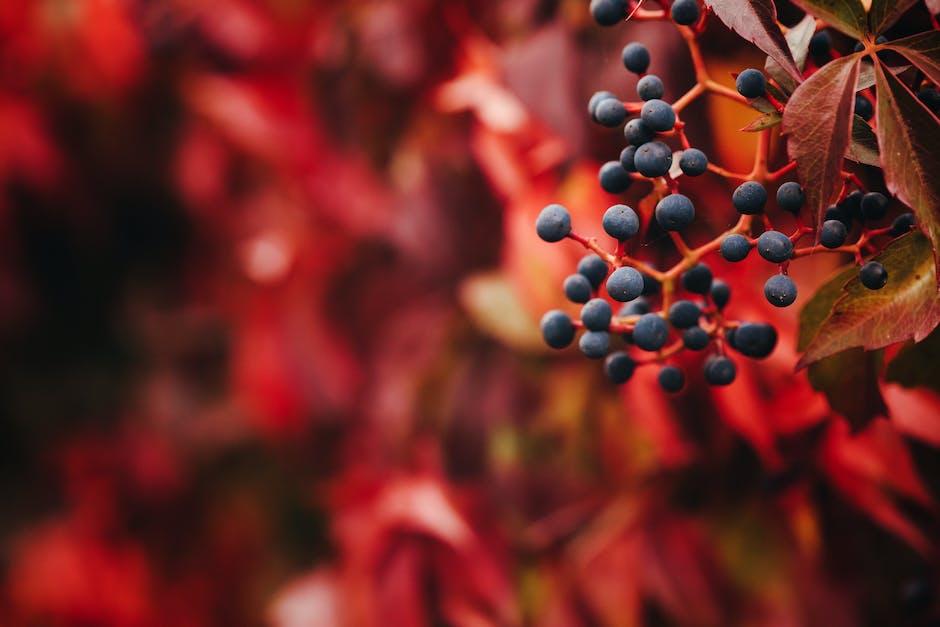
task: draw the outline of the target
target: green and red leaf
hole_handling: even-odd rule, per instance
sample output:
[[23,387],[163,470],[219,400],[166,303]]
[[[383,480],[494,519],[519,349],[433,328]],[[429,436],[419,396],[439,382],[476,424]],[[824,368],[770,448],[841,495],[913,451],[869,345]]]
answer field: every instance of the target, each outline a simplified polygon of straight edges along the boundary
[[830,356],[813,363],[808,368],[808,378],[813,388],[825,395],[831,408],[846,418],[853,432],[863,429],[874,418],[887,415],[887,408],[877,385],[885,351],[865,351],[860,348],[853,348]]
[[940,31],[929,31],[890,42],[888,47],[904,56],[927,76],[934,84],[940,84]]
[[835,200],[842,186],[842,163],[848,147],[851,134],[855,89],[861,56],[853,54],[828,63],[795,90],[785,109],[783,117],[783,132],[788,135],[788,155],[797,162],[797,172],[806,194],[806,200],[812,214],[814,225],[823,216],[825,207]]
[[793,0],[795,4],[809,13],[821,19],[832,27],[856,39],[862,39],[868,30],[868,20],[862,3],[858,0]]
[[[789,29],[784,36],[791,54],[798,69],[803,70],[808,52],[809,43],[815,31],[815,20],[812,16],[807,14],[800,22]],[[798,84],[802,82],[802,77],[797,80],[789,73],[783,69],[775,59],[768,57],[765,62],[765,72],[789,92],[793,91]]]
[[705,0],[705,3],[725,25],[745,39],[751,42],[777,62],[785,72],[795,80],[802,80],[801,74],[794,61],[787,42],[776,21],[776,9],[772,0]]
[[857,115],[853,115],[852,128],[852,135],[848,149],[845,156],[849,159],[856,162],[877,167],[880,167],[881,163],[877,138],[872,128],[864,119]]

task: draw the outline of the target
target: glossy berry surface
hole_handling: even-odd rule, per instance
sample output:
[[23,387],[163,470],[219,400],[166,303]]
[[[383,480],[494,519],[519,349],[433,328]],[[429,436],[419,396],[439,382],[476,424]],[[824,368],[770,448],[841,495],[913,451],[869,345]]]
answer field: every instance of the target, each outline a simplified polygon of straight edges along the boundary
[[847,230],[844,224],[837,220],[826,220],[823,224],[820,233],[820,237],[819,241],[821,245],[829,249],[833,249],[843,245],[847,236]]
[[668,172],[672,164],[673,157],[671,148],[662,142],[652,141],[641,145],[636,151],[634,157],[634,162],[636,170],[644,176],[652,178],[662,176]]
[[536,221],[536,231],[539,237],[547,242],[556,242],[566,238],[571,229],[571,221],[569,212],[565,207],[559,204],[551,204],[542,209]]
[[643,286],[643,279],[641,274],[633,268],[625,266],[617,269],[611,274],[606,283],[606,289],[611,298],[620,302],[628,302],[638,297],[642,294]]
[[681,280],[682,286],[688,291],[694,293],[703,295],[709,293],[712,285],[713,277],[711,269],[703,263],[699,263],[681,274]]
[[667,365],[660,369],[657,379],[658,383],[663,390],[670,393],[674,393],[681,390],[685,383],[685,376],[682,370],[675,366],[671,365]]
[[698,176],[702,174],[707,170],[708,162],[706,155],[700,150],[694,148],[690,148],[682,151],[679,162],[680,168],[685,175],[690,176]]
[[678,24],[688,26],[692,25],[699,20],[700,12],[700,8],[695,0],[675,0],[671,6],[670,13],[673,20]]
[[639,146],[647,142],[652,141],[655,137],[655,132],[644,122],[639,118],[635,118],[628,121],[624,128],[624,137],[628,143],[635,146]]
[[598,178],[601,188],[605,191],[612,194],[617,194],[625,192],[632,185],[632,180],[629,173],[624,169],[619,161],[609,161],[602,165],[598,173]]
[[825,30],[820,30],[811,37],[808,47],[808,53],[816,58],[822,58],[827,57],[830,53],[832,42],[830,34]]
[[558,349],[564,348],[570,345],[574,338],[575,332],[575,328],[569,316],[564,312],[560,310],[552,310],[545,313],[542,317],[540,323],[540,329],[544,340],[548,346]]
[[610,305],[606,300],[599,298],[593,298],[582,307],[580,315],[585,328],[591,331],[602,331],[608,329],[612,318],[612,309]]
[[741,72],[736,79],[736,87],[738,92],[743,96],[750,99],[758,98],[764,95],[766,91],[766,79],[761,72],[753,68],[749,68]]
[[637,42],[633,42],[626,45],[622,51],[621,57],[624,67],[628,70],[637,74],[644,74],[650,65],[650,55],[648,49],[643,45]]
[[859,273],[859,280],[865,287],[871,290],[876,290],[880,289],[886,285],[888,279],[888,275],[887,271],[882,264],[876,261],[871,261],[863,265]]
[[860,94],[855,95],[854,113],[864,119],[866,122],[871,120],[874,114],[874,110],[871,102],[867,98]]
[[704,350],[708,345],[710,341],[710,337],[705,330],[698,326],[694,326],[686,329],[682,332],[682,338],[683,344],[687,349],[695,351]]
[[710,296],[712,301],[719,310],[723,309],[727,305],[730,300],[731,294],[731,289],[729,285],[723,281],[719,280],[713,280],[710,292]]
[[701,312],[700,308],[693,302],[686,300],[680,300],[673,303],[670,307],[668,313],[668,318],[671,325],[678,329],[685,329],[697,325]]
[[759,236],[757,243],[757,249],[759,254],[765,259],[773,263],[782,263],[790,258],[793,251],[793,245],[790,239],[784,234],[778,231],[766,231]]
[[894,219],[890,228],[889,233],[892,237],[897,237],[906,233],[915,226],[915,215],[909,212],[901,214]]
[[644,103],[641,110],[641,119],[649,128],[656,132],[663,132],[671,130],[675,126],[676,117],[675,112],[669,104],[659,99],[651,99]]
[[799,212],[803,205],[804,201],[804,192],[798,182],[791,181],[782,184],[778,189],[776,195],[777,204],[781,209],[795,214]]
[[602,219],[602,226],[605,232],[612,237],[619,240],[625,240],[634,236],[638,233],[640,225],[639,218],[633,209],[623,204],[616,204],[607,209]]
[[620,156],[620,162],[622,167],[628,172],[636,172],[635,159],[635,155],[637,148],[637,146],[629,145],[622,150]]
[[605,375],[613,382],[617,384],[626,383],[633,375],[636,367],[636,363],[626,352],[618,351],[609,355],[606,359],[604,365]]
[[626,110],[621,101],[615,98],[605,98],[598,103],[594,110],[594,116],[596,121],[600,124],[607,127],[618,127],[626,118]]
[[566,277],[563,283],[563,288],[566,298],[572,302],[577,303],[586,303],[592,298],[592,288],[588,279],[584,276],[580,274],[573,274]]
[[656,99],[660,99],[664,96],[665,90],[662,80],[657,75],[647,74],[639,79],[637,86],[637,94],[641,100],[646,101]]
[[777,307],[786,307],[792,304],[796,300],[797,294],[797,286],[790,277],[782,274],[778,274],[771,277],[765,282],[764,289],[764,293],[766,298],[769,303]]
[[861,200],[860,207],[863,218],[866,220],[874,221],[882,219],[887,214],[888,206],[888,199],[883,194],[876,192],[865,193]]
[[608,272],[608,266],[606,262],[597,255],[593,253],[589,253],[580,260],[577,266],[577,272],[588,279],[593,289],[598,289]]
[[736,376],[736,367],[733,361],[723,356],[714,356],[705,361],[703,371],[704,377],[707,383],[711,385],[720,386],[728,385],[733,382]]
[[667,231],[678,231],[686,228],[694,221],[695,213],[693,204],[689,198],[681,194],[676,193],[664,197],[657,204],[654,213],[655,218],[660,227]]
[[726,260],[732,262],[738,262],[744,260],[748,255],[752,247],[747,238],[740,234],[732,233],[723,238],[720,244],[719,251],[722,257]]
[[669,331],[668,325],[662,317],[655,313],[643,314],[637,321],[632,336],[633,342],[641,349],[647,351],[657,351],[663,347],[668,339]]
[[596,23],[602,26],[612,26],[627,18],[627,5],[626,0],[591,0],[589,7],[592,16]]
[[588,105],[588,112],[591,118],[595,122],[598,122],[595,114],[596,108],[601,101],[608,99],[618,100],[614,93],[607,91],[598,91],[593,94],[589,100]]
[[850,228],[852,224],[853,218],[852,214],[843,208],[833,204],[832,206],[828,207],[824,216],[824,220],[837,220],[843,222],[847,228]]
[[591,359],[598,359],[602,358],[608,353],[610,346],[610,339],[609,334],[605,331],[589,331],[581,335],[579,342],[579,347],[582,353],[587,357]]
[[778,336],[774,326],[764,323],[742,323],[735,331],[728,343],[736,350],[749,357],[760,359],[769,356],[776,346]]
[[761,183],[754,181],[747,181],[738,186],[733,193],[732,198],[732,202],[736,210],[741,213],[747,215],[759,214],[763,211],[766,204],[768,195],[766,189]]

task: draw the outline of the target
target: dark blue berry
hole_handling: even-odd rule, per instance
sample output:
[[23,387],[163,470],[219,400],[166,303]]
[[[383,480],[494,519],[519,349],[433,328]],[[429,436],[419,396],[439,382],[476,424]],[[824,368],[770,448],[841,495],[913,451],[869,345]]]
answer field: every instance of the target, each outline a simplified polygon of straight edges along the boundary
[[589,253],[580,260],[577,266],[577,272],[587,278],[594,290],[598,289],[608,272],[608,266],[606,262],[597,255],[593,253]]
[[623,305],[618,313],[618,316],[623,317],[638,315],[637,316],[649,313],[651,309],[649,301],[641,296],[632,301]]
[[733,193],[732,200],[734,207],[741,213],[747,215],[752,215],[761,213],[764,209],[767,199],[767,191],[761,183],[754,181],[747,181],[738,186]]
[[631,267],[624,266],[615,270],[610,276],[607,281],[606,286],[607,291],[611,298],[620,302],[628,302],[640,296],[643,288],[643,280],[642,276],[638,271]]
[[888,206],[888,200],[883,194],[876,192],[865,193],[861,200],[860,207],[862,215],[866,220],[874,221],[879,220],[887,214]]
[[633,42],[626,45],[622,51],[622,60],[626,69],[637,74],[644,74],[650,65],[650,55],[648,49],[643,45],[637,42]]
[[799,212],[803,205],[804,201],[804,193],[798,182],[792,181],[782,184],[777,191],[776,197],[778,206],[784,210],[795,214]]
[[590,99],[588,105],[588,112],[591,118],[595,122],[597,122],[595,111],[598,104],[603,100],[610,99],[618,100],[614,93],[607,91],[598,91],[593,94]]
[[797,285],[787,276],[782,274],[778,274],[771,277],[765,282],[764,289],[764,293],[766,298],[769,303],[777,307],[787,307],[795,301],[797,296]]
[[622,351],[618,351],[610,354],[605,360],[604,369],[606,375],[613,383],[620,384],[627,382],[632,376],[636,367],[636,362],[626,353]]
[[559,349],[567,347],[573,341],[575,333],[575,328],[569,316],[564,312],[560,310],[552,310],[545,313],[541,319],[540,324],[541,333],[547,345],[553,348]]
[[725,334],[731,347],[748,357],[760,359],[768,356],[775,348],[777,341],[777,332],[773,326],[765,323],[743,323],[731,334]]
[[665,320],[657,314],[653,313],[648,313],[641,316],[637,321],[633,330],[632,339],[636,346],[645,351],[657,351],[663,347],[668,339],[669,329]]
[[595,118],[598,123],[607,127],[615,127],[620,125],[626,117],[626,110],[621,101],[615,98],[606,98],[597,104],[595,108]]
[[680,168],[685,175],[690,176],[699,176],[707,170],[708,161],[706,155],[700,150],[694,148],[690,148],[682,151],[679,162]]
[[733,233],[725,237],[721,242],[719,252],[724,259],[731,262],[736,262],[741,261],[747,257],[751,249],[751,245],[746,237],[740,234]]
[[622,204],[617,204],[608,208],[602,219],[602,226],[606,233],[612,237],[619,240],[625,240],[636,235],[639,230],[640,225],[638,216],[632,208]]
[[917,95],[918,99],[934,113],[936,114],[940,109],[940,93],[933,87],[925,87],[918,90]]
[[592,295],[592,290],[590,282],[586,277],[580,274],[572,274],[565,279],[563,285],[564,293],[569,300],[576,303],[585,303],[589,301]]
[[602,26],[612,26],[626,19],[627,15],[627,4],[626,0],[591,0],[589,8],[592,16],[596,23]]
[[853,218],[861,218],[861,201],[864,195],[860,190],[854,190],[836,204],[837,206],[844,214]]
[[637,91],[639,98],[645,101],[655,99],[661,99],[664,95],[664,86],[660,78],[655,75],[649,74],[640,78],[637,84]]
[[693,222],[695,215],[694,207],[689,198],[681,194],[675,193],[664,197],[657,204],[654,212],[655,218],[660,227],[667,231],[678,231],[687,227]]
[[837,220],[843,223],[847,229],[851,228],[853,217],[850,212],[836,205],[832,205],[828,207],[824,216],[824,220]]
[[665,132],[671,130],[674,126],[676,120],[676,116],[672,107],[667,103],[659,99],[651,99],[644,103],[641,110],[641,119],[649,128],[656,132]]
[[629,173],[624,169],[619,161],[609,161],[602,165],[599,170],[598,177],[601,188],[608,193],[615,194],[623,193],[630,187],[632,180]]
[[762,258],[773,263],[782,263],[791,257],[793,250],[793,245],[790,239],[784,234],[778,231],[766,231],[759,236],[757,243],[757,249]]
[[890,229],[889,234],[893,237],[898,237],[910,231],[915,225],[915,215],[909,212],[898,215],[894,220]]
[[610,342],[609,333],[605,331],[588,331],[582,335],[579,341],[579,347],[583,354],[589,358],[594,359],[599,359],[603,357],[608,353],[610,346]]
[[764,95],[766,90],[766,79],[760,71],[750,68],[741,72],[736,79],[736,83],[737,91],[743,96],[750,99],[758,98]]
[[653,178],[665,175],[669,170],[672,164],[673,157],[671,148],[662,142],[652,141],[641,145],[635,152],[634,163],[637,171],[644,176]]
[[708,345],[710,341],[710,336],[705,330],[698,326],[694,326],[686,329],[682,332],[682,338],[683,344],[687,349],[695,351],[704,350]]
[[658,383],[663,390],[670,393],[674,393],[680,391],[684,385],[685,381],[685,376],[681,369],[675,366],[669,365],[662,367],[658,375]]
[[695,303],[687,300],[678,300],[669,307],[668,314],[668,318],[673,327],[679,329],[685,329],[697,325],[701,310]]
[[636,172],[635,159],[635,154],[638,147],[631,145],[629,145],[621,151],[620,158],[621,166],[628,172]]
[[703,295],[709,293],[713,280],[713,276],[709,267],[703,263],[699,263],[681,274],[681,281],[684,289],[690,292]]
[[874,113],[873,107],[870,101],[861,94],[857,94],[855,97],[854,113],[862,118],[867,122],[873,117]]
[[728,385],[733,382],[736,376],[736,368],[734,362],[723,356],[712,356],[706,360],[703,369],[704,377],[707,383],[711,385],[718,386]]
[[863,265],[859,273],[859,280],[865,287],[871,290],[877,290],[882,288],[887,283],[888,277],[887,271],[882,264],[876,261],[871,261]]
[[711,287],[710,294],[712,301],[719,310],[724,308],[730,300],[731,292],[730,286],[722,280],[714,280]]
[[831,37],[827,30],[822,30],[813,34],[809,42],[808,51],[814,58],[824,58],[829,56],[831,48]]
[[599,298],[592,298],[581,308],[581,320],[587,330],[594,331],[599,331],[608,330],[612,316],[612,309],[610,305],[606,300]]
[[837,248],[843,245],[847,236],[847,230],[844,224],[837,220],[826,220],[823,224],[820,233],[820,237],[819,241],[821,245],[829,249]]
[[557,242],[567,237],[571,229],[571,222],[570,215],[567,209],[559,204],[551,204],[542,209],[536,221],[536,230],[539,237],[547,242]]
[[639,146],[652,140],[655,136],[655,132],[639,118],[634,118],[627,122],[624,128],[624,136],[627,142],[632,145]]
[[695,23],[699,18],[700,14],[700,10],[696,0],[675,0],[671,7],[671,17],[677,24],[689,26]]

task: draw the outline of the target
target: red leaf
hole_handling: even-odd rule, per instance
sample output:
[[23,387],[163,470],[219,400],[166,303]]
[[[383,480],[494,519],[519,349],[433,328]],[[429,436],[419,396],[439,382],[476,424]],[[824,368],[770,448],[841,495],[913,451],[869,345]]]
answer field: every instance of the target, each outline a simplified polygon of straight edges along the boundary
[[864,8],[859,0],[794,0],[795,4],[806,11],[821,19],[830,26],[856,39],[862,39],[867,31],[867,18]]
[[802,80],[802,76],[795,63],[786,40],[777,23],[775,6],[771,0],[705,0],[705,4],[719,17],[724,24],[744,38],[753,43],[777,62],[786,72],[798,82]]
[[900,433],[916,438],[933,446],[940,448],[940,394],[928,388],[917,388],[909,389],[897,384],[882,384],[881,389],[882,395],[888,407],[891,422]]
[[826,64],[795,90],[785,109],[783,119],[783,132],[788,134],[788,151],[790,158],[796,160],[799,177],[805,190],[807,202],[814,218],[813,222],[819,222],[826,206],[834,200],[841,189],[842,181],[841,173],[843,159],[849,142],[854,104],[855,87],[859,69],[859,55],[851,55]]
[[877,34],[886,30],[896,23],[901,16],[917,2],[917,0],[872,0],[869,15],[869,19],[871,32]]
[[889,47],[901,54],[913,63],[916,67],[922,71],[936,84],[940,84],[940,31],[929,31],[891,42]]

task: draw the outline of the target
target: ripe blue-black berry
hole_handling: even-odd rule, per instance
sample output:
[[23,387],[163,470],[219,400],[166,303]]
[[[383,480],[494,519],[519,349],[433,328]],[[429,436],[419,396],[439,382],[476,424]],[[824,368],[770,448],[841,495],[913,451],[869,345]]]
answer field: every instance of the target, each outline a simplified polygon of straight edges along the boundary
[[741,261],[747,257],[751,249],[751,245],[746,237],[740,234],[732,233],[725,237],[721,242],[719,252],[724,259],[731,262],[736,262]]
[[797,285],[787,276],[782,274],[778,274],[771,277],[765,282],[764,289],[764,293],[768,302],[777,307],[786,307],[793,303],[797,296]]
[[862,215],[864,219],[873,221],[881,219],[887,214],[888,206],[888,200],[883,194],[876,192],[865,193],[861,200],[860,206]]
[[827,208],[824,219],[827,220],[837,220],[843,223],[847,229],[851,228],[853,216],[849,211],[837,205],[832,205]]
[[640,272],[643,278],[644,284],[642,295],[649,295],[659,293],[661,286],[660,282],[648,274]]
[[860,190],[854,190],[841,200],[837,204],[838,209],[845,215],[860,219],[862,218],[861,207],[861,201],[864,195]]
[[669,104],[659,99],[651,99],[644,103],[641,110],[641,120],[651,129],[656,132],[663,132],[671,130],[674,126],[676,119],[675,111]]
[[624,128],[624,136],[627,142],[632,145],[639,146],[652,140],[655,136],[654,131],[644,122],[639,118],[634,118],[627,122]]
[[547,242],[556,242],[566,238],[571,229],[571,221],[569,212],[565,207],[559,204],[551,204],[542,209],[536,221],[536,231],[540,238]]
[[749,357],[759,359],[767,357],[775,348],[777,341],[777,332],[773,326],[765,323],[742,323],[733,334],[727,334],[728,343],[736,350]]
[[657,351],[664,346],[668,338],[669,330],[667,323],[662,317],[654,313],[648,313],[641,316],[637,321],[633,330],[632,339],[636,346],[645,351]]
[[847,229],[843,223],[837,220],[826,220],[823,224],[820,233],[820,244],[829,249],[837,248],[843,245],[847,236]]
[[917,95],[918,99],[934,113],[940,112],[940,93],[933,87],[925,87],[918,90]]
[[671,17],[677,24],[689,26],[695,23],[699,18],[700,14],[700,10],[696,0],[675,0],[671,7]]
[[681,194],[675,193],[664,197],[657,204],[654,212],[655,218],[660,227],[667,231],[678,231],[687,227],[693,222],[695,215],[694,207],[689,198]]
[[712,301],[719,310],[723,309],[730,300],[731,292],[730,286],[722,280],[714,280],[711,287],[710,294]]
[[599,331],[608,330],[612,316],[612,309],[610,305],[606,300],[599,298],[592,298],[581,308],[581,320],[587,330],[594,331]]
[[612,26],[625,19],[627,15],[627,5],[626,0],[591,0],[590,5],[590,11],[592,16],[596,23],[602,26]]
[[826,29],[817,32],[811,37],[808,48],[809,54],[816,58],[824,58],[829,56],[831,45],[831,37]]
[[636,172],[635,159],[635,154],[638,147],[631,145],[629,145],[621,151],[620,158],[621,166],[628,172]]
[[655,99],[661,99],[664,94],[664,86],[660,78],[655,75],[649,74],[639,79],[637,86],[637,91],[639,98],[645,101]]
[[658,375],[658,382],[660,386],[664,391],[672,393],[680,391],[684,385],[685,381],[685,376],[681,369],[675,366],[669,365],[662,367]]
[[559,349],[567,347],[573,341],[575,333],[575,328],[569,316],[564,312],[560,310],[552,310],[545,313],[541,319],[540,323],[540,327],[543,338],[547,345],[553,348]]
[[622,204],[617,204],[608,208],[602,219],[602,226],[606,233],[612,237],[619,240],[625,240],[636,235],[639,230],[640,224],[638,216],[632,208]]
[[582,335],[579,341],[579,347],[583,354],[589,358],[594,359],[599,359],[603,357],[608,353],[610,345],[610,340],[608,332],[604,331],[588,331]]
[[750,99],[758,98],[764,95],[766,90],[766,79],[760,71],[750,68],[741,72],[736,79],[736,83],[737,91],[743,96]]
[[757,243],[757,248],[760,255],[765,259],[773,263],[782,263],[791,257],[793,250],[793,245],[790,239],[784,234],[778,231],[766,231],[759,236]]
[[651,309],[649,301],[641,296],[634,300],[623,305],[618,313],[618,316],[623,317],[632,316],[636,315],[637,316],[649,313]]
[[652,141],[641,145],[636,151],[634,157],[634,163],[637,171],[644,176],[652,178],[662,176],[668,172],[672,164],[673,157],[671,148],[662,142]]
[[860,94],[855,95],[855,102],[854,113],[860,116],[867,122],[873,117],[874,111],[871,102],[866,98]]
[[615,127],[620,125],[626,117],[626,110],[621,101],[615,98],[607,98],[600,101],[594,109],[595,118],[598,123],[607,127]]
[[668,314],[668,318],[673,327],[679,329],[685,329],[697,325],[701,310],[695,303],[687,300],[678,300],[669,307]]
[[679,162],[680,168],[685,175],[690,176],[699,176],[707,170],[708,161],[706,155],[700,150],[694,148],[690,148],[682,151]]
[[610,276],[606,283],[606,289],[611,298],[620,302],[628,302],[640,296],[643,288],[643,280],[642,276],[638,271],[631,267],[624,266],[615,270]]
[[703,369],[704,377],[707,383],[711,385],[718,386],[728,385],[734,381],[736,374],[736,368],[734,362],[723,356],[712,356],[706,360]]
[[681,281],[684,288],[690,292],[703,295],[709,293],[713,280],[713,276],[709,267],[703,263],[699,263],[681,274]]
[[584,275],[578,274],[573,274],[565,278],[563,285],[564,293],[569,300],[576,303],[585,303],[589,301],[592,295],[592,290],[590,282]]
[[632,180],[628,172],[624,169],[619,161],[608,161],[599,168],[598,178],[601,188],[608,193],[615,194],[623,193],[630,187]]
[[754,181],[747,181],[738,186],[733,193],[732,198],[733,206],[741,213],[747,215],[752,215],[761,213],[766,205],[767,197],[767,191],[761,183]]
[[698,326],[694,326],[686,329],[682,332],[682,340],[685,348],[695,351],[704,350],[708,345],[710,341],[710,336],[705,330]]
[[799,212],[802,207],[804,200],[804,193],[798,182],[791,181],[782,184],[777,191],[776,197],[778,206],[784,210],[795,214]]
[[626,45],[622,51],[622,60],[626,69],[637,74],[644,74],[650,65],[650,55],[648,49],[643,45],[637,42],[633,42]]
[[605,374],[613,383],[620,384],[627,382],[632,376],[636,367],[636,362],[626,353],[622,351],[618,351],[610,354],[605,361],[604,368]]
[[591,118],[594,122],[598,121],[595,114],[597,105],[603,100],[610,99],[618,100],[615,94],[608,91],[598,91],[593,94],[589,100],[588,107],[588,112]]
[[876,261],[871,261],[863,265],[859,273],[859,280],[865,287],[871,290],[877,290],[882,288],[887,283],[888,277],[887,271],[882,264]]
[[597,255],[593,253],[589,253],[580,260],[577,266],[577,272],[588,279],[593,289],[598,289],[608,272],[608,267],[605,261]]
[[890,229],[889,234],[893,237],[898,237],[908,232],[911,228],[915,226],[915,215],[909,212],[901,214],[895,218]]

